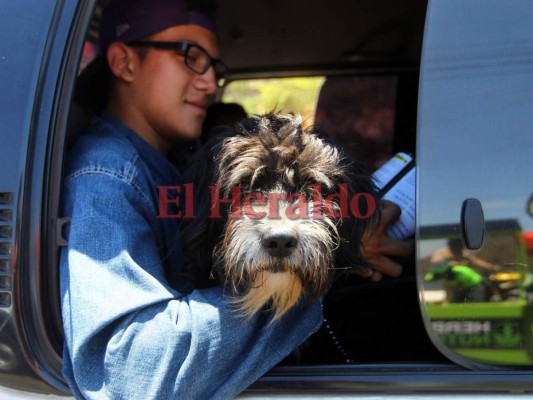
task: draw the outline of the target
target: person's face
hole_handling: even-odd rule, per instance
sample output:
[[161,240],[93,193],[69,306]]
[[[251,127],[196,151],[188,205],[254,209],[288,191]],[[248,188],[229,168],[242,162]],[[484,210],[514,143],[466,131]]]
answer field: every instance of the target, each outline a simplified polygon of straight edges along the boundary
[[[217,87],[213,67],[201,75],[191,70],[185,65],[184,56],[174,51],[150,48],[146,50],[145,58],[141,59],[135,72],[133,98],[140,118],[146,126],[142,129],[148,130],[153,139],[159,142],[157,147],[161,148],[176,142],[193,140],[199,137],[208,104]],[[219,58],[219,53],[217,41],[215,34],[208,30],[195,25],[181,25],[172,27],[151,36],[146,40],[151,41],[187,41],[201,46],[214,58]]]

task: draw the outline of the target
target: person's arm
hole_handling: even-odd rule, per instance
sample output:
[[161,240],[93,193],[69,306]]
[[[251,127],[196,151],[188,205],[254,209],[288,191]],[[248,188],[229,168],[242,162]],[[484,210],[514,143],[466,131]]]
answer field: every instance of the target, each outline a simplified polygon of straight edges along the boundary
[[478,257],[466,250],[463,250],[463,257],[469,261],[473,267],[475,267],[488,271],[492,272],[496,272],[502,269],[498,266],[482,259]]
[[66,214],[72,219],[69,231],[69,246],[63,250],[60,269],[62,310],[65,336],[64,374],[77,398],[101,399],[233,398],[286,356],[320,326],[322,316],[319,302],[297,306],[277,322],[271,324],[267,315],[259,314],[251,319],[241,319],[224,299],[226,295],[221,287],[195,291],[184,297],[167,284],[157,240],[157,213],[154,206],[132,183],[104,173],[84,173],[67,181],[64,198]]

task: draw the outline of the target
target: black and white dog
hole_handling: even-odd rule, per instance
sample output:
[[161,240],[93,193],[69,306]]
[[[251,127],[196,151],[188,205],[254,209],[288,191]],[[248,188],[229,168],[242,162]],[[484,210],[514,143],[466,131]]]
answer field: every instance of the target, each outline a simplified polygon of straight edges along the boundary
[[191,182],[194,189],[194,217],[182,220],[182,242],[189,259],[185,271],[196,278],[196,286],[203,287],[215,281],[223,281],[230,290],[232,300],[243,315],[252,315],[266,306],[274,312],[274,321],[301,299],[313,300],[325,294],[336,271],[366,266],[360,256],[360,241],[363,233],[373,229],[380,217],[372,178],[361,165],[345,156],[339,147],[322,138],[316,133],[303,128],[301,117],[272,113],[262,116],[246,119],[232,128],[227,127],[195,154],[185,174],[185,182]]

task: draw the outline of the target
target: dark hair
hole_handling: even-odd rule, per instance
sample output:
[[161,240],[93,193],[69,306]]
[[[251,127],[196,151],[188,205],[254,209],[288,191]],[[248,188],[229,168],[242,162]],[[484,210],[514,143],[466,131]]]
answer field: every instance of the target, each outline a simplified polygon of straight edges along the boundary
[[[101,113],[105,108],[109,99],[112,74],[105,56],[99,55],[90,65],[91,68],[88,67],[83,70],[78,79],[74,96],[74,100],[78,104],[94,113]],[[145,58],[149,49],[140,48],[134,48],[142,62]],[[91,82],[90,85],[85,82]]]
[[204,143],[212,136],[211,131],[218,126],[232,126],[236,123],[247,117],[247,114],[243,106],[237,103],[227,103],[219,102],[212,104],[208,107],[202,130],[202,142]]
[[99,55],[83,70],[78,78],[74,96],[74,101],[81,106],[94,113],[98,113],[104,110],[108,102],[111,82],[111,71],[104,55]]

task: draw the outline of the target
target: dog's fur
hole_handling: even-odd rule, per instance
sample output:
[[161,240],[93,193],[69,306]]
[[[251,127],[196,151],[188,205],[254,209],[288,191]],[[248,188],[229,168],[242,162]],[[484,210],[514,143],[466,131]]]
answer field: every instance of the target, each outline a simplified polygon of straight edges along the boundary
[[[367,219],[357,219],[352,215],[340,219],[329,216],[321,209],[322,218],[288,218],[285,212],[292,202],[279,200],[279,218],[250,218],[245,215],[234,219],[228,206],[222,219],[210,218],[210,185],[216,184],[220,189],[221,198],[232,198],[232,187],[240,187],[242,199],[256,191],[268,199],[269,194],[299,194],[299,200],[305,198],[309,210],[313,210],[313,184],[320,184],[323,198],[333,193],[338,193],[340,184],[348,184],[348,196],[363,192],[374,195],[374,187],[370,176],[362,166],[345,156],[339,148],[313,132],[302,129],[301,117],[273,113],[248,119],[231,128],[224,128],[194,156],[185,174],[185,182],[193,182],[195,217],[182,222],[182,242],[189,259],[185,271],[196,279],[196,287],[202,287],[221,280],[231,289],[232,298],[243,315],[252,315],[267,305],[274,311],[274,320],[282,316],[301,298],[312,300],[324,295],[331,283],[335,269],[354,268],[365,265],[360,256],[359,250],[362,234],[373,226],[379,217],[379,211]],[[254,206],[254,211],[268,210],[267,206]]]

